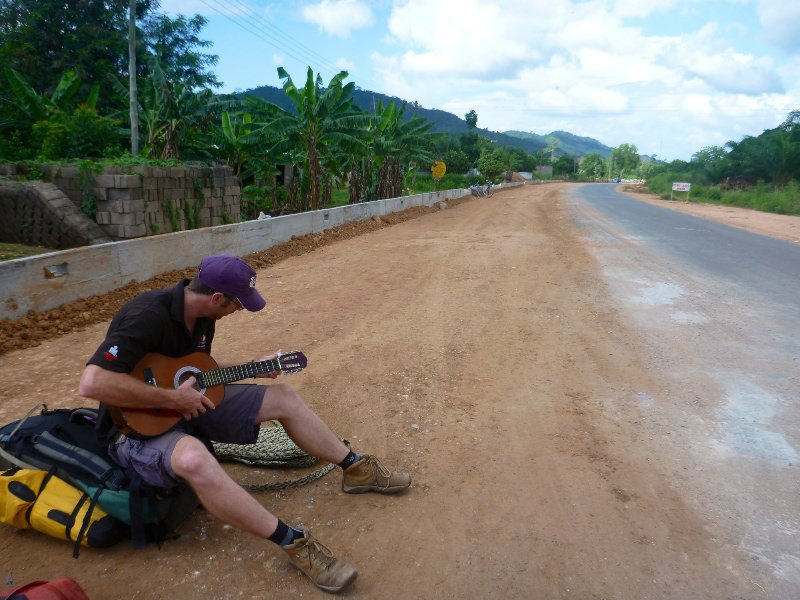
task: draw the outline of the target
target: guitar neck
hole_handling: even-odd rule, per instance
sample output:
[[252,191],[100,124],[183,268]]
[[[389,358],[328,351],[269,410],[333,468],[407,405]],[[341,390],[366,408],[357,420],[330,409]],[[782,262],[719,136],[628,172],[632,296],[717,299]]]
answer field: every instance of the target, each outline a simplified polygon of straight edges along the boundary
[[202,387],[212,387],[231,383],[245,379],[254,377],[260,374],[277,371],[281,369],[279,359],[271,359],[273,360],[255,361],[239,365],[204,371],[197,376],[198,380],[198,384]]

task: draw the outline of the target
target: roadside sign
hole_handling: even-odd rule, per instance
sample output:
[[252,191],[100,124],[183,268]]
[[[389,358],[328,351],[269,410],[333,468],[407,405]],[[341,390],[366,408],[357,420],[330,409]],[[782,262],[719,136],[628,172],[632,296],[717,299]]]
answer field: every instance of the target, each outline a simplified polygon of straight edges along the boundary
[[687,192],[687,202],[689,199],[691,187],[691,183],[687,182],[672,182],[672,190],[670,196],[670,200],[674,199],[673,198],[673,193],[677,191],[678,192]]

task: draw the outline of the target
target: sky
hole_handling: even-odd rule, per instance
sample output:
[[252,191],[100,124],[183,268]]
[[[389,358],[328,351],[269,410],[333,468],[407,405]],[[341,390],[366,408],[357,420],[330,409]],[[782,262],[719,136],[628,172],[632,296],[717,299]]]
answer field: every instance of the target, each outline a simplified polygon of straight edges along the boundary
[[213,43],[205,52],[220,56],[214,72],[223,83],[222,92],[241,91],[265,85],[282,86],[276,68],[282,65],[298,85],[303,85],[309,65],[326,83],[342,69],[357,86],[462,116],[472,109],[478,114],[478,127],[496,131],[517,130],[545,135],[556,129],[596,139],[609,147],[633,143],[640,153],[664,160],[688,160],[703,147],[720,146],[780,125],[791,111],[800,109],[800,2],[793,0],[404,0],[161,0],[161,9],[169,14],[202,15],[209,20],[200,37]]

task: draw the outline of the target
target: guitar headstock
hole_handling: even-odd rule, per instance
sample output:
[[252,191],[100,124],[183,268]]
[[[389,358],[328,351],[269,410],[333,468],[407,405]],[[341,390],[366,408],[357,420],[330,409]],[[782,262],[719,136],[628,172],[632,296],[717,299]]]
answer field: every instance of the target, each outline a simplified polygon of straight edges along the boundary
[[292,352],[280,353],[278,357],[279,366],[282,373],[287,375],[299,372],[307,366],[307,358],[302,352],[296,351],[290,351]]

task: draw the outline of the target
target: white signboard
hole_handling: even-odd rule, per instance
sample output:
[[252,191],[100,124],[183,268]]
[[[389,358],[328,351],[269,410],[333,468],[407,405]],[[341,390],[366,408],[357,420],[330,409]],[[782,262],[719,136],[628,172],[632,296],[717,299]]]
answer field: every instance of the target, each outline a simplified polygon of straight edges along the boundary
[[673,182],[672,187],[672,191],[682,191],[689,192],[691,188],[691,183],[685,182]]

